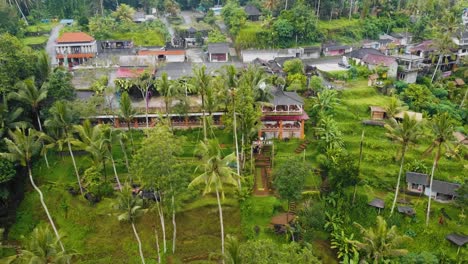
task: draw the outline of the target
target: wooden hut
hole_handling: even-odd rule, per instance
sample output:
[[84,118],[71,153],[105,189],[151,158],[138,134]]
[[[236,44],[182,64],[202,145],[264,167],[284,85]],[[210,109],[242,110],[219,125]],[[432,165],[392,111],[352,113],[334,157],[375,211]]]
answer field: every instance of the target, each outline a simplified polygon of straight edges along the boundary
[[381,120],[385,118],[386,116],[386,110],[383,108],[379,106],[370,106],[371,115],[371,119],[374,120]]

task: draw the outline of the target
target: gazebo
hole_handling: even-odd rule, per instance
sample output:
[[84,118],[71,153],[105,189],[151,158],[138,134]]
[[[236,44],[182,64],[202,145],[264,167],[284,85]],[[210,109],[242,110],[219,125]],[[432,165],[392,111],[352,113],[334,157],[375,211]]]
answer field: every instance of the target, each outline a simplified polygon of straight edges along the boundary
[[381,199],[377,198],[375,198],[370,202],[367,204],[373,207],[378,208],[380,214],[380,210],[383,209],[384,209],[385,205],[385,202]]
[[446,238],[448,240],[454,244],[458,246],[458,249],[457,254],[458,256],[461,247],[468,243],[468,236],[461,234],[452,233],[452,234],[447,235]]
[[370,106],[371,115],[371,119],[374,120],[380,120],[384,119],[386,114],[386,110],[382,107],[378,106]]
[[412,207],[406,206],[398,206],[398,212],[399,212],[408,216],[415,216],[415,211]]

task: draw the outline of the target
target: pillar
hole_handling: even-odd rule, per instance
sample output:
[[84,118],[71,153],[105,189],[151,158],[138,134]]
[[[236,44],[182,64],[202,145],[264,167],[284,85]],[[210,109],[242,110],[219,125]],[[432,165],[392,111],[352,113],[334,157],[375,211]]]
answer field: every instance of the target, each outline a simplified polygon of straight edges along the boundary
[[138,121],[136,118],[134,121],[134,128],[138,128],[139,127],[138,122]]
[[262,135],[262,131],[260,128],[258,131],[258,139],[261,140]]
[[120,128],[120,122],[118,116],[116,119],[115,117],[115,122],[114,126],[117,128]]
[[283,124],[281,119],[279,122],[279,133],[278,137],[279,139],[283,139]]
[[301,126],[300,135],[300,139],[304,139],[305,135],[304,134],[304,122],[305,124],[304,120],[301,120]]

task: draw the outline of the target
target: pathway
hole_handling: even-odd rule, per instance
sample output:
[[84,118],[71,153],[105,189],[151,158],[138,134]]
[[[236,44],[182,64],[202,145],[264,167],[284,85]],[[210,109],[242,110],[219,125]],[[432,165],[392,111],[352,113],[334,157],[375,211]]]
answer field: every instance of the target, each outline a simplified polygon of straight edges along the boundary
[[272,154],[271,146],[265,145],[262,149],[260,154],[255,155],[255,177],[254,190],[253,194],[257,196],[266,196],[270,194],[270,182],[269,178],[271,174],[271,152]]
[[60,24],[56,26],[51,30],[50,35],[48,41],[46,45],[46,51],[49,56],[51,64],[54,65],[56,64],[55,57],[55,51],[54,44],[55,46],[55,41],[58,37],[60,32],[60,30],[63,26],[64,25]]

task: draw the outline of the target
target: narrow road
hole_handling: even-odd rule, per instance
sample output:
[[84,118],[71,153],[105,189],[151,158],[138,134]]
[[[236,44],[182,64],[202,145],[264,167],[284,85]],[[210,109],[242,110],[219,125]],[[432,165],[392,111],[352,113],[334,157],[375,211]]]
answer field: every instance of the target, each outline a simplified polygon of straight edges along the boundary
[[168,22],[166,15],[162,15],[160,18],[160,19],[166,26],[171,37],[170,38],[171,45],[174,45],[173,40],[175,32],[173,28],[172,29],[172,25]]
[[192,24],[192,14],[195,12],[191,11],[183,11],[182,10],[181,15],[183,18],[185,22],[184,23],[185,25],[189,25]]
[[55,40],[58,38],[60,30],[60,29],[64,26],[60,24],[56,26],[51,30],[50,34],[46,47],[46,51],[49,56],[51,64],[54,65],[56,65],[57,64],[55,58],[55,50],[54,46],[55,44]]

